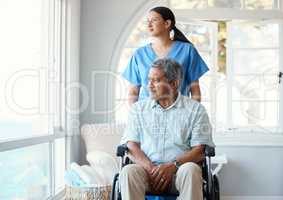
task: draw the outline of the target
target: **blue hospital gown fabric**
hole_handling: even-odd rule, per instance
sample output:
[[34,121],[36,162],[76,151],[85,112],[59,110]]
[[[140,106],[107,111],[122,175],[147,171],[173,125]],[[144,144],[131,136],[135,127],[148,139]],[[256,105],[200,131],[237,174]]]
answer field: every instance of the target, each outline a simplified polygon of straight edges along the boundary
[[[209,70],[206,64],[201,57],[195,48],[192,44],[179,41],[174,41],[172,46],[166,57],[174,60],[178,62],[182,66],[183,72],[183,78],[180,90],[183,95],[189,95],[188,93],[187,86],[192,82],[197,80],[205,73]],[[143,99],[149,96],[149,93],[147,89],[148,80],[148,76],[149,70],[153,62],[159,58],[157,56],[151,47],[151,43],[137,49],[134,53],[124,71],[121,75],[132,84],[137,86],[141,86],[141,88],[139,96],[139,100]]]
[[120,143],[125,143],[129,141],[137,142],[141,144],[141,149],[150,160],[155,164],[171,162],[179,155],[183,154],[188,151],[193,147],[201,144],[205,144],[210,146],[214,146],[212,141],[211,130],[212,130],[206,110],[202,105],[186,96],[179,94],[173,105],[165,109],[162,108],[156,101],[149,98],[137,102],[133,105],[128,118],[128,123]]

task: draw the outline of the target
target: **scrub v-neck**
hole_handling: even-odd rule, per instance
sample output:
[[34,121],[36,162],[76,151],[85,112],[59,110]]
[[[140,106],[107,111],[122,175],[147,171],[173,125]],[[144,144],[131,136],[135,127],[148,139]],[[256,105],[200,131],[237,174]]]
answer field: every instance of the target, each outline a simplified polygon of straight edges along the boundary
[[158,57],[158,56],[154,50],[152,46],[152,43],[149,44],[149,48],[152,54],[154,60],[160,58],[169,58],[169,57],[173,51],[174,47],[175,49],[176,41],[173,41],[173,42],[169,50],[165,56],[163,57]]

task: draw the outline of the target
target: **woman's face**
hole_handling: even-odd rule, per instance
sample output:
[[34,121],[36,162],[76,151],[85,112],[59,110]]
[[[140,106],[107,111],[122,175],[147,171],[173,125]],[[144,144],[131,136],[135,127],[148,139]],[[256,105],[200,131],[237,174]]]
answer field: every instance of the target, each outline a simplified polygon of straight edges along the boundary
[[171,22],[172,21],[168,20],[165,21],[160,14],[154,11],[150,11],[147,18],[147,28],[150,36],[158,36],[162,34],[168,34],[170,30],[170,26]]

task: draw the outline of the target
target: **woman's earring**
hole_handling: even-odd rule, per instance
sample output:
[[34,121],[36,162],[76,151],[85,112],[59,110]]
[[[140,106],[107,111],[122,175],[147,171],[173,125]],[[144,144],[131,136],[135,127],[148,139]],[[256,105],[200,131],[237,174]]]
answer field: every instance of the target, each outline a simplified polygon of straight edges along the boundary
[[172,29],[169,34],[170,35],[170,39],[173,40],[174,38],[175,33],[173,29]]

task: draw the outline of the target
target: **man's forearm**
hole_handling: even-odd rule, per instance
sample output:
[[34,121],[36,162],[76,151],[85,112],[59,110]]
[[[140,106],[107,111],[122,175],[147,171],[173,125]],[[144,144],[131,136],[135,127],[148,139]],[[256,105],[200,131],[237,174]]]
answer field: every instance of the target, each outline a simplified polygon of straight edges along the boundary
[[154,166],[147,156],[144,153],[140,148],[140,145],[138,143],[129,141],[127,144],[127,146],[129,149],[130,156],[131,160],[132,160],[137,164],[142,166],[146,171],[150,172],[153,166]]
[[191,162],[198,163],[204,159],[204,145],[198,145],[200,146],[193,147],[193,149],[187,152],[182,155],[179,156],[175,159],[181,164],[183,164],[187,162]]
[[198,79],[197,81],[192,82],[190,86],[191,98],[199,102],[201,102],[201,92],[199,84],[199,83]]

